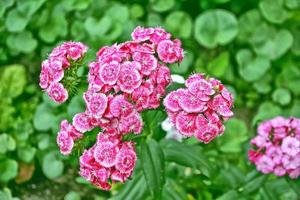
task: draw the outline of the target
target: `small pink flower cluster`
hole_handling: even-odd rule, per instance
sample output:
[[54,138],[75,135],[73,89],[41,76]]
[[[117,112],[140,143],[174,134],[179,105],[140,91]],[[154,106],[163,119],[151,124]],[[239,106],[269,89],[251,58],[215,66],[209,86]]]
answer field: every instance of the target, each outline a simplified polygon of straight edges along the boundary
[[200,142],[208,143],[213,140],[216,136],[221,135],[224,131],[224,127],[223,122],[233,116],[233,112],[231,110],[233,103],[233,99],[231,94],[224,86],[221,82],[213,78],[205,78],[205,74],[194,74],[185,81],[186,89],[179,89],[168,94],[164,100],[164,105],[171,121],[175,126],[176,129],[182,134],[188,137],[195,136]]
[[112,132],[104,132],[98,135],[97,142],[94,146],[84,152],[80,158],[80,175],[93,184],[98,187],[104,190],[110,190],[111,186],[109,182],[113,183],[118,181],[121,182],[125,182],[131,175],[133,171],[137,157],[135,152],[134,143],[130,142],[122,142],[118,135]]
[[131,174],[136,162],[136,155],[133,142],[122,142],[123,135],[130,133],[138,134],[142,132],[143,124],[142,118],[140,112],[146,109],[153,109],[159,107],[161,98],[165,95],[166,87],[171,83],[171,75],[167,63],[181,62],[183,58],[183,51],[180,40],[171,40],[171,35],[161,28],[144,28],[138,27],[132,33],[133,41],[129,41],[118,45],[117,44],[101,48],[97,54],[97,61],[89,63],[89,68],[88,81],[89,85],[88,89],[83,96],[86,106],[85,112],[77,113],[73,118],[72,125],[66,130],[65,125],[66,121],[63,121],[60,132],[58,133],[57,140],[61,152],[66,155],[71,153],[75,141],[83,135],[80,134],[89,131],[99,126],[102,130],[98,135],[97,143],[91,148],[83,153],[80,159],[80,174],[89,181],[95,185],[105,190],[109,190],[111,186],[110,182],[114,183],[116,181],[124,182]]
[[72,66],[72,62],[76,62],[82,59],[87,51],[87,47],[79,42],[66,42],[61,45],[53,49],[48,58],[42,62],[42,67],[40,75],[40,80],[39,84],[42,89],[45,90],[51,99],[58,103],[64,103],[68,98],[68,91],[64,87],[62,83],[60,83],[64,77],[64,70]]
[[269,173],[273,173],[277,176],[283,176],[287,174],[292,178],[297,178],[300,174],[300,119],[292,118],[286,119],[282,117],[276,117],[276,118],[266,121],[260,124],[257,130],[259,134],[251,140],[251,144],[255,147],[248,152],[249,160],[256,165],[258,171],[260,171],[265,174]]

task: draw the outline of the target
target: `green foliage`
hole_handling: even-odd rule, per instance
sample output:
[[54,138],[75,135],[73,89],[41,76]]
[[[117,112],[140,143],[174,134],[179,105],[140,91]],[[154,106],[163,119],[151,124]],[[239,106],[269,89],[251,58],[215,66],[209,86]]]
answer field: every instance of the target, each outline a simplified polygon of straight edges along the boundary
[[[27,179],[34,183],[38,179],[54,185],[63,184],[61,198],[55,190],[49,199],[94,199],[88,195],[96,194],[101,199],[127,200],[174,199],[204,200],[221,199],[270,199],[295,200],[299,199],[299,180],[291,180],[283,177],[265,176],[257,172],[254,165],[250,164],[247,158],[250,140],[256,133],[256,128],[259,122],[279,115],[300,117],[300,67],[299,63],[300,47],[300,0],[258,0],[254,1],[220,0],[160,0],[138,1],[104,0],[67,0],[63,1],[29,0],[0,0],[0,190],[0,199],[14,199],[9,188],[23,199],[18,191],[24,185],[17,185],[15,179],[21,175],[23,165],[33,166],[33,176]],[[234,111],[235,117],[226,123],[225,133],[210,144],[205,145],[191,139],[185,139],[181,142],[164,139],[166,134],[160,126],[166,115],[162,107],[155,111],[147,111],[143,113],[144,131],[141,135],[129,135],[137,144],[138,156],[139,160],[131,179],[124,184],[116,184],[110,193],[102,193],[94,189],[86,182],[77,191],[69,177],[77,176],[78,156],[59,156],[56,139],[60,121],[66,118],[70,123],[74,114],[85,110],[82,94],[86,89],[84,81],[73,87],[77,94],[73,96],[63,105],[58,105],[50,101],[46,95],[42,95],[38,82],[41,61],[45,59],[52,48],[63,41],[70,40],[81,41],[89,46],[91,50],[90,58],[94,59],[94,54],[100,47],[129,39],[131,32],[136,25],[145,26],[161,26],[183,41],[185,56],[183,62],[170,68],[173,74],[180,74],[185,77],[194,72],[206,73],[219,79],[234,93],[235,99]],[[80,76],[85,81],[87,72],[87,61],[83,61]],[[46,187],[50,190],[57,187]],[[173,90],[177,85],[168,89]]]
[[224,45],[228,43],[236,37],[238,30],[237,25],[237,21],[234,15],[228,11],[224,10],[210,10],[212,11],[207,11],[199,16],[197,18],[195,22],[195,37],[198,42],[208,48],[213,48],[219,45]]

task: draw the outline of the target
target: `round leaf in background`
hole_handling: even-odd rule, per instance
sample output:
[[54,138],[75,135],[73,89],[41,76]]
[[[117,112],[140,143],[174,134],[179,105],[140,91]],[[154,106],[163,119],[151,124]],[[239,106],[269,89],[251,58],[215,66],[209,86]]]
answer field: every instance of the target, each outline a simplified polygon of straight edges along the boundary
[[46,131],[50,129],[52,127],[56,117],[55,116],[52,112],[52,110],[49,106],[44,103],[45,104],[41,104],[38,106],[34,115],[33,123],[35,128],[40,131]]
[[10,135],[3,133],[5,134],[0,134],[0,154],[4,154],[8,151],[13,151],[16,147],[16,142]]
[[24,53],[29,53],[33,51],[37,46],[38,44],[36,40],[33,36],[31,32],[25,31],[17,34],[12,34],[8,36],[6,42],[7,46],[12,50],[10,51],[16,51]]
[[0,84],[1,85],[0,87],[4,96],[10,98],[14,98],[22,94],[25,86],[27,82],[26,77],[26,71],[24,66],[23,65],[15,64],[13,65],[11,65],[4,67],[4,70],[0,76],[1,77]]
[[192,20],[190,16],[186,12],[180,11],[176,11],[171,13],[166,17],[165,23],[167,30],[176,36],[182,38],[186,38],[190,37],[192,29]]
[[229,65],[229,60],[230,56],[228,52],[226,51],[219,54],[219,55],[208,64],[207,69],[210,74],[217,77],[220,77],[224,75]]
[[253,10],[247,11],[245,14],[241,15],[241,16],[238,21],[238,30],[239,28],[238,36],[237,36],[240,41],[247,42],[249,41],[249,38],[251,38],[255,31],[258,25],[262,23],[262,18],[259,12],[259,10],[255,9]]
[[288,17],[288,13],[285,9],[283,4],[284,2],[284,0],[262,0],[259,5],[259,7],[263,16],[270,22],[279,24],[284,22]]
[[125,23],[129,18],[129,10],[127,6],[120,4],[116,4],[112,6],[106,11],[106,15],[110,17],[114,22]]
[[15,9],[9,12],[6,18],[5,23],[7,30],[11,32],[20,32],[24,30],[28,23],[30,19],[26,16],[25,16],[19,12]]
[[239,73],[243,79],[249,82],[251,82],[260,79],[267,71],[270,67],[270,62],[267,58],[260,56],[254,57],[253,53],[249,50],[247,49],[243,49],[237,52],[236,58],[239,68]]
[[291,95],[290,91],[284,88],[279,88],[277,89],[273,92],[272,97],[273,101],[280,104],[280,105],[284,105],[282,106],[289,104],[291,100]]
[[93,17],[89,17],[85,20],[84,25],[84,27],[87,33],[92,36],[97,36],[102,35],[108,32],[112,25],[112,20],[110,17],[106,16],[102,17],[104,18],[99,19],[99,20]]
[[18,172],[18,163],[14,160],[10,159],[6,159],[4,160],[0,160],[0,182],[7,182],[12,179],[16,177]]
[[218,140],[220,143],[220,150],[227,153],[238,153],[242,151],[242,143],[244,142],[248,139],[249,135],[248,133],[247,135],[247,128],[246,123],[242,120],[235,118],[231,119],[226,123],[226,129],[224,134],[222,138],[222,140]]
[[159,12],[164,12],[170,10],[175,4],[175,0],[150,0],[152,7],[153,10]]
[[78,193],[74,191],[69,191],[71,192],[68,192],[64,198],[64,200],[80,200],[81,199],[79,194]]
[[238,32],[237,20],[234,14],[230,12],[225,10],[218,9],[216,10],[210,10],[205,12],[197,17],[195,23],[195,27],[194,34],[197,41],[202,45],[208,48],[213,48],[219,45],[223,45],[227,44],[234,39]]
[[54,152],[50,152],[44,156],[42,163],[42,168],[43,172],[47,178],[52,179],[54,179],[60,176],[63,172],[64,166],[62,161],[58,159],[56,153]]
[[258,55],[264,56],[272,60],[275,60],[279,58],[287,52],[291,47],[293,43],[293,37],[289,30],[284,29],[278,30],[277,30],[273,27],[265,23],[255,28],[255,32],[251,38],[250,37],[250,41],[255,51]]

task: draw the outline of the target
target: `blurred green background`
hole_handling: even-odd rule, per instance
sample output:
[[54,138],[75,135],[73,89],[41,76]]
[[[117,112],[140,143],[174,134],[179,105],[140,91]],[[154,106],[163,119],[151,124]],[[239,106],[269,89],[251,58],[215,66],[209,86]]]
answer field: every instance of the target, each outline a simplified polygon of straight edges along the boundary
[[300,0],[131,0],[126,1],[104,0],[0,0],[0,200],[23,199],[27,200],[44,199],[65,199],[69,200],[90,199],[100,200],[109,198],[134,200],[145,199],[156,199],[147,186],[138,163],[133,179],[123,184],[116,184],[110,192],[104,192],[96,189],[78,177],[78,154],[67,157],[60,155],[55,140],[60,120],[64,118],[71,119],[74,114],[84,110],[81,94],[85,87],[65,104],[59,106],[51,102],[41,91],[38,85],[40,63],[55,46],[63,41],[71,40],[85,42],[91,49],[90,58],[94,60],[94,53],[102,46],[124,41],[130,39],[130,33],[137,25],[146,26],[160,26],[182,40],[186,54],[183,63],[171,68],[173,74],[179,74],[185,77],[194,72],[205,72],[222,80],[235,95],[235,117],[226,124],[226,133],[208,145],[200,144],[192,140],[186,140],[182,143],[163,139],[166,133],[158,126],[166,114],[147,112],[144,117],[150,119],[155,131],[154,138],[159,144],[165,156],[165,183],[162,189],[162,199],[179,200],[183,199],[194,200],[219,199],[296,200],[300,198],[300,180],[293,180],[258,173],[246,158],[250,138],[254,136],[257,122],[279,115],[300,117]]

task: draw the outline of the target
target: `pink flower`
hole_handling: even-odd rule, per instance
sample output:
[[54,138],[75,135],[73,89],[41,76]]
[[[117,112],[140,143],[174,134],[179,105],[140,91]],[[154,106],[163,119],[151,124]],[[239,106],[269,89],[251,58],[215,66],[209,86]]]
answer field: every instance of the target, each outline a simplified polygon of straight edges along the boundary
[[199,130],[198,128],[194,135],[198,140],[204,142],[206,144],[212,141],[218,134],[218,128],[214,125],[205,125],[207,126],[202,126]]
[[117,146],[113,146],[112,143],[108,142],[103,143],[99,144],[95,147],[94,153],[94,157],[97,162],[101,165],[105,167],[111,167],[115,165],[116,161],[116,156],[118,151],[118,147]]
[[206,103],[202,101],[194,95],[189,92],[190,91],[185,90],[183,95],[181,97],[180,95],[179,102],[178,100],[180,106],[185,112],[192,113],[202,112],[206,110],[207,109],[206,104]]
[[[260,156],[265,158],[261,161],[255,161],[258,170],[264,173],[273,173],[278,176],[282,176],[288,174],[291,178],[295,178],[299,176],[300,162],[300,140],[297,133],[295,133],[294,124],[295,118],[286,119],[280,116],[275,118],[261,123],[258,127],[258,134],[255,138],[251,140],[251,144],[254,145],[257,154],[262,155]],[[252,160],[251,154],[248,159]],[[271,159],[271,162],[267,161]],[[272,169],[273,164],[274,168]]]
[[141,41],[145,41],[150,39],[151,34],[153,34],[154,30],[153,28],[144,28],[139,26],[135,28],[131,35],[134,40]]
[[131,174],[126,174],[119,172],[121,171],[115,170],[114,170],[111,175],[111,177],[110,177],[113,182],[117,182],[116,181],[124,183],[125,181]]
[[300,141],[297,139],[293,137],[289,136],[285,138],[284,138],[281,145],[281,150],[285,153],[291,156],[293,156],[297,155],[300,151]]
[[65,89],[61,83],[52,83],[49,87],[47,91],[50,98],[54,100],[57,103],[61,103],[65,102],[68,98],[68,93],[66,89]]
[[39,84],[42,89],[47,89],[49,86],[51,82],[50,83],[50,79],[51,77],[50,72],[47,66],[48,65],[42,65],[42,69],[40,75],[40,80]]
[[184,135],[188,136],[192,136],[193,134],[196,130],[196,124],[195,119],[196,121],[196,115],[192,114],[187,114],[183,112],[180,112],[176,118],[176,128]]
[[61,123],[60,128],[61,130],[59,131],[67,132],[68,134],[74,141],[84,136],[83,135],[83,134],[76,130],[74,126],[70,124],[69,123],[67,120],[63,120]]
[[120,70],[120,65],[117,61],[113,61],[109,63],[104,63],[100,68],[99,74],[101,81],[105,84],[114,85],[118,79],[119,74]]
[[84,94],[84,98],[87,106],[87,108],[89,112],[92,116],[101,117],[102,115],[105,111],[107,107],[108,103],[108,99],[105,94],[101,93],[88,93],[88,92]]
[[170,63],[181,62],[183,58],[183,48],[182,50],[180,41],[176,40],[173,41],[169,40],[164,40],[160,42],[159,41],[157,48],[158,55],[160,59],[161,60],[166,63]]
[[60,152],[65,155],[69,155],[71,152],[73,148],[74,144],[74,142],[72,138],[68,133],[64,131],[60,131],[57,136],[57,143],[60,149]]
[[135,112],[130,115],[125,117],[121,117],[119,124],[119,128],[120,132],[124,134],[132,132],[135,134],[137,134],[141,133],[143,126],[142,118],[141,117],[139,113]]
[[271,158],[265,155],[264,155],[259,159],[258,159],[256,163],[257,167],[257,171],[258,170],[264,173],[269,173],[273,171],[275,166],[275,165]]
[[117,155],[116,162],[116,169],[123,173],[127,174],[132,172],[134,168],[137,158],[134,149],[131,148],[126,146],[126,144],[125,142],[120,150]]
[[126,93],[132,93],[134,89],[138,88],[141,84],[142,81],[139,72],[135,69],[133,67],[131,62],[126,62],[123,64],[122,65],[119,78],[117,83],[120,87],[121,90]]
[[139,62],[141,66],[140,70],[142,74],[146,75],[150,75],[152,71],[156,69],[158,65],[158,63],[157,59],[153,55],[146,53],[135,52],[133,55],[133,59],[135,62],[136,60],[138,64]]
[[176,112],[182,109],[180,105],[179,104],[179,99],[185,94],[185,90],[181,89],[175,91],[173,91],[169,93],[166,97],[163,102],[165,107],[169,110],[173,112]]
[[[202,74],[193,74],[184,82],[188,89],[179,89],[168,94],[164,100],[164,105],[166,108],[168,116],[179,132],[186,136],[195,136],[200,142],[208,143],[214,139],[217,136],[223,133],[225,128],[223,122],[229,119],[233,114],[230,107],[233,105],[232,96],[226,88],[218,80],[211,78],[207,78]],[[194,116],[193,123],[190,122],[188,127],[184,122],[189,120],[182,116]],[[224,89],[224,97],[220,94]]]
[[83,133],[87,131],[89,131],[93,129],[93,125],[90,122],[89,116],[84,112],[85,113],[80,113],[76,114],[73,118],[73,123],[72,123],[76,129],[77,130]]
[[119,117],[123,116],[126,117],[132,113],[134,112],[134,108],[132,104],[126,100],[124,96],[122,95],[116,95],[112,100],[109,106],[110,108],[110,113],[115,117]]

